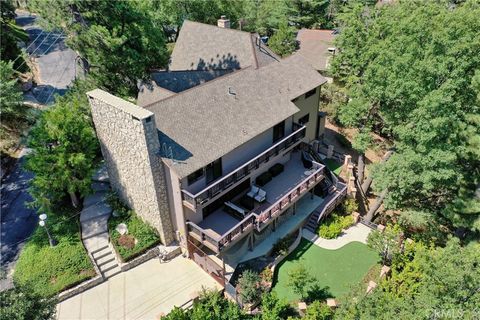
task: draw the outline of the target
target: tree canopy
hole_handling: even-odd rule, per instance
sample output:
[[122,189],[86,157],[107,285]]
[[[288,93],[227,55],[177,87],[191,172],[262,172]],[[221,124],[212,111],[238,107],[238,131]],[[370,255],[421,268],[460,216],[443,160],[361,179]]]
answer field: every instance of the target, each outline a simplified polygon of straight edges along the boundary
[[340,51],[332,63],[333,73],[347,89],[350,100],[341,107],[339,113],[340,121],[346,125],[376,132],[394,142],[396,151],[389,161],[374,167],[374,187],[377,192],[388,189],[385,204],[387,208],[431,211],[449,218],[453,225],[480,230],[479,201],[474,194],[480,182],[480,159],[479,154],[480,114],[479,86],[480,68],[480,4],[474,0],[455,5],[440,1],[406,1],[377,7],[367,7],[361,4],[350,5],[348,10],[339,15],[341,31],[337,41]]

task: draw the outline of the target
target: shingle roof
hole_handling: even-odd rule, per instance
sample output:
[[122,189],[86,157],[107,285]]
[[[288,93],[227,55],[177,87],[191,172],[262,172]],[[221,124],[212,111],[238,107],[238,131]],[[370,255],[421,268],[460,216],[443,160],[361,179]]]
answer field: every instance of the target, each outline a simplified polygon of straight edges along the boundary
[[333,30],[321,30],[301,29],[297,35],[297,41],[299,41],[299,49],[296,53],[301,55],[317,70],[322,71],[327,69],[327,62],[331,55],[328,51],[328,48],[333,46],[335,35]]
[[221,70],[197,71],[189,70],[187,71],[161,71],[151,73],[152,82],[148,83],[142,83],[139,90],[137,104],[142,107],[188,89],[198,85],[209,81],[233,71],[234,70]]
[[233,29],[219,27],[185,20],[182,26],[172,54],[169,70],[201,70],[224,69],[239,69],[251,66],[256,67],[265,65],[279,59],[276,55],[268,49],[258,49],[253,38],[251,33]]
[[306,63],[302,57],[293,56],[276,63],[258,69],[248,68],[234,72],[149,105],[147,109],[155,114],[157,128],[160,132],[160,140],[162,155],[166,161],[172,163],[168,158],[172,157],[177,160],[172,166],[181,179],[182,178],[217,159],[300,110],[290,101],[302,94],[324,83],[325,79]]

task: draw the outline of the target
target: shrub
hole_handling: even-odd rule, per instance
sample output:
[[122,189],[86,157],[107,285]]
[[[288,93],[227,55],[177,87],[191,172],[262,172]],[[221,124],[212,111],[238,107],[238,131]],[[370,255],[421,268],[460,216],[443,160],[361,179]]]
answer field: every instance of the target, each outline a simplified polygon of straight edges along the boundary
[[353,218],[351,215],[345,216],[340,216],[334,213],[319,227],[318,232],[319,236],[326,239],[333,239],[337,237],[341,234],[343,230],[349,227],[353,224]]
[[56,299],[43,297],[35,293],[28,288],[20,288],[11,289],[0,292],[0,319],[19,320],[27,319],[32,320],[36,320],[53,319],[55,314],[56,306]]
[[265,282],[267,283],[271,283],[273,279],[273,273],[271,269],[267,267],[264,269],[263,269],[260,275],[261,279]]
[[345,200],[343,204],[343,208],[345,212],[345,214],[350,215],[354,212],[358,210],[358,205],[355,199],[351,198],[349,198]]
[[287,254],[290,246],[293,242],[295,239],[296,234],[294,233],[280,239],[273,245],[272,250],[272,256],[283,255]]
[[265,185],[272,180],[272,175],[271,173],[267,171],[258,176],[256,180],[256,184],[259,186],[263,186]]
[[303,319],[306,320],[329,320],[333,318],[334,313],[332,309],[324,303],[321,303],[323,302],[317,300],[308,306],[305,316]]
[[259,284],[261,279],[258,273],[251,270],[245,270],[240,277],[237,285],[242,302],[246,303],[251,304],[259,300],[261,295],[261,287]]
[[[111,241],[123,261],[128,261],[143,253],[147,250],[160,243],[160,239],[155,229],[143,221],[136,215],[134,211],[129,211],[124,216],[116,217],[111,217],[108,222]],[[127,225],[128,235],[121,235],[115,230],[116,226],[121,223],[125,223]]]
[[129,210],[127,206],[123,203],[115,192],[112,191],[107,194],[107,198],[106,199],[108,204],[112,209],[115,212],[120,216],[125,216],[127,215]]

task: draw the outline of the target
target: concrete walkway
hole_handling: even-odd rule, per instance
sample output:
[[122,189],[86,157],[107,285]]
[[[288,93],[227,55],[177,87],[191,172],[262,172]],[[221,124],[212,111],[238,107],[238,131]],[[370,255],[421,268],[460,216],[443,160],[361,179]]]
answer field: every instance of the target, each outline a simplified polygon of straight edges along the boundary
[[334,250],[338,249],[351,242],[360,242],[366,244],[366,241],[371,229],[360,223],[358,223],[345,230],[343,234],[335,239],[327,239],[321,238],[317,235],[306,229],[303,229],[303,237],[318,246],[325,249]]
[[112,212],[112,210],[106,202],[107,193],[110,189],[108,177],[105,166],[102,166],[93,177],[92,189],[94,190],[94,194],[87,196],[84,200],[83,209],[80,215],[81,231],[82,241],[85,247],[93,258],[92,262],[96,264],[104,278],[108,278],[121,272],[118,262],[114,253],[109,245],[108,224],[108,220]]
[[194,294],[201,291],[202,287],[221,289],[221,286],[191,260],[179,256],[166,263],[160,263],[158,259],[152,259],[128,271],[118,274],[107,281],[95,287],[62,302],[57,307],[57,320],[94,319],[158,319],[161,313],[168,314],[174,306],[180,306],[191,300]]

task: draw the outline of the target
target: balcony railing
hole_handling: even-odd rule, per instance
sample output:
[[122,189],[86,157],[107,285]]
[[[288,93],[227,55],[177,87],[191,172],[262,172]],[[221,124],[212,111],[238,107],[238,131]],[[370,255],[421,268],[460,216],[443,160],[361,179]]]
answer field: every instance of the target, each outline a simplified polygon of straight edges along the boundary
[[253,171],[259,168],[261,164],[270,162],[270,158],[278,155],[282,151],[301,141],[305,134],[306,127],[295,123],[293,123],[293,132],[289,135],[247,162],[234,170],[220,179],[216,181],[197,193],[193,194],[182,188],[182,200],[194,209],[199,205],[203,205],[211,199],[237,182],[245,178]]
[[284,196],[279,199],[274,203],[259,214],[252,212],[236,225],[221,236],[217,237],[213,237],[207,234],[205,230],[192,222],[187,222],[188,231],[195,238],[214,251],[219,252],[231,243],[240,238],[254,228],[261,231],[268,225],[286,209],[320,181],[323,177],[324,166],[313,161],[314,166],[310,175],[298,184]]

